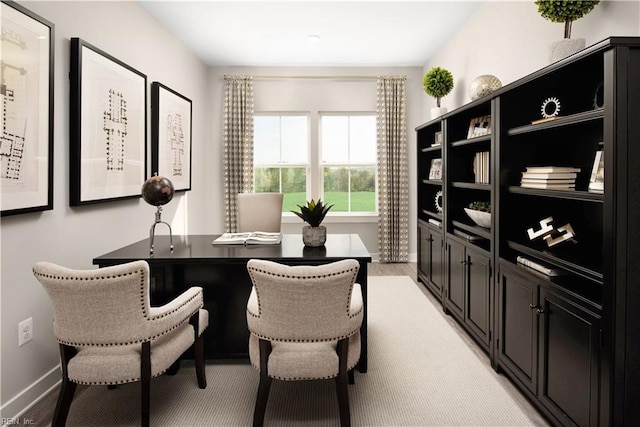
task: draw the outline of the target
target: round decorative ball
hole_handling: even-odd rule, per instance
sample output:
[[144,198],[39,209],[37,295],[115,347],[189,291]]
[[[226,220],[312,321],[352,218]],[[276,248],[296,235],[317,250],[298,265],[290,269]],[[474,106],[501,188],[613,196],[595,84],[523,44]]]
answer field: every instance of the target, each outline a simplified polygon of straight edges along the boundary
[[489,94],[502,87],[502,83],[496,76],[490,75],[483,75],[474,79],[471,83],[469,89],[469,95],[472,101]]
[[164,177],[159,176],[156,174],[145,181],[142,187],[141,193],[144,200],[151,205],[156,206],[160,206],[166,204],[172,200],[174,193],[174,187],[171,181]]

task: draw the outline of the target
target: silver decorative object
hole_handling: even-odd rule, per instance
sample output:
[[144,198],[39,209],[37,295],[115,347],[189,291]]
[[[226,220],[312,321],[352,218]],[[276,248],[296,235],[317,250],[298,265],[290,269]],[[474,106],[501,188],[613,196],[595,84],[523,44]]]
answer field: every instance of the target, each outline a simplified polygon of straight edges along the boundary
[[171,201],[174,195],[174,186],[170,180],[155,173],[152,177],[145,181],[142,187],[141,193],[144,200],[151,205],[157,207],[155,215],[155,220],[150,229],[150,254],[154,255],[154,246],[155,228],[157,224],[163,224],[167,226],[169,230],[170,242],[170,249],[172,252],[174,248],[173,243],[171,226],[166,222],[161,220],[162,206]]
[[502,83],[496,76],[490,75],[481,75],[472,81],[469,87],[469,95],[472,101],[473,100],[480,98],[489,94],[502,87]]

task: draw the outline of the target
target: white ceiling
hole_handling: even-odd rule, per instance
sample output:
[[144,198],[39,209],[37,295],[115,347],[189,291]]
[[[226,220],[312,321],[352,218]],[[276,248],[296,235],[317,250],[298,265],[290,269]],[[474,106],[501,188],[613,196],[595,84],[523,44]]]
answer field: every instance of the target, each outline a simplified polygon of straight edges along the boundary
[[[152,15],[208,65],[219,66],[423,66],[447,39],[459,29],[483,0],[459,1],[454,0],[390,1],[361,0],[357,1],[316,1],[296,0],[280,1],[212,0],[206,1],[138,0]],[[315,44],[308,41],[308,35],[317,35],[321,38]]]

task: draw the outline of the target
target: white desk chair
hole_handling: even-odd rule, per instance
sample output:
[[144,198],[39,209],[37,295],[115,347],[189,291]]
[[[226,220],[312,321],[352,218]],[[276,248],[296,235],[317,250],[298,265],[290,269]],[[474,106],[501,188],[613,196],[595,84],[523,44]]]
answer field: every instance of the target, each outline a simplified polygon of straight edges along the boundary
[[274,232],[281,232],[283,197],[283,193],[239,193],[237,200],[237,232],[251,232],[255,231]]

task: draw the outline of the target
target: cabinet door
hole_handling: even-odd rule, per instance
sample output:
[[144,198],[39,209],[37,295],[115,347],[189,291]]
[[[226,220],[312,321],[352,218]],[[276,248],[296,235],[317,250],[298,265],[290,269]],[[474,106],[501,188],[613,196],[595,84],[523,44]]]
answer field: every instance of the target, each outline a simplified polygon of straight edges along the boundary
[[419,225],[418,228],[418,260],[417,269],[418,277],[425,285],[428,281],[429,271],[430,246],[429,237],[429,230],[427,226]]
[[537,384],[537,354],[538,316],[536,311],[538,298],[538,284],[531,278],[506,265],[501,263],[499,277],[497,295],[498,293],[497,312],[498,319],[497,332],[497,354],[499,364],[510,371],[525,386],[535,395]]
[[540,321],[539,364],[539,384],[538,399],[565,425],[594,426],[598,424],[600,353],[600,317],[554,292],[541,288],[540,295],[541,306]]
[[482,253],[471,248],[467,247],[465,251],[466,282],[466,299],[465,322],[483,343],[488,346],[489,342],[490,320],[490,301],[491,265],[490,258]]
[[445,307],[451,312],[457,316],[462,320],[464,319],[463,311],[464,307],[464,292],[466,271],[465,266],[465,249],[463,245],[453,240],[447,240],[446,245],[446,255],[447,259],[446,266],[446,272]]
[[440,294],[441,296],[443,284],[443,236],[441,231],[431,227],[428,229],[429,237],[429,256],[428,261],[429,269],[429,273],[428,277],[429,283],[439,296]]

